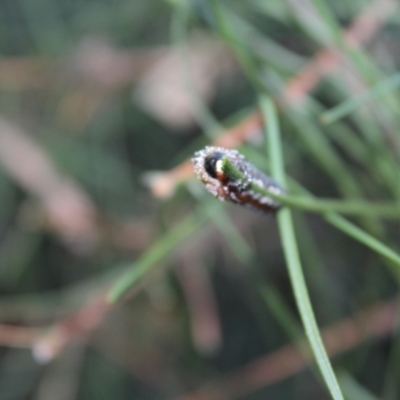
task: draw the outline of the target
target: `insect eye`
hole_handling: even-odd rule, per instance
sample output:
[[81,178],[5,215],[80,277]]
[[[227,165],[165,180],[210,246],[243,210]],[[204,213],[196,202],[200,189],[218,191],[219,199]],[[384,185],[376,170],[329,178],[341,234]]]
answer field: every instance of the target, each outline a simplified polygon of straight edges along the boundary
[[204,163],[204,167],[207,173],[213,178],[217,178],[218,176],[217,165],[217,161],[223,158],[224,154],[220,152],[215,152],[205,158]]

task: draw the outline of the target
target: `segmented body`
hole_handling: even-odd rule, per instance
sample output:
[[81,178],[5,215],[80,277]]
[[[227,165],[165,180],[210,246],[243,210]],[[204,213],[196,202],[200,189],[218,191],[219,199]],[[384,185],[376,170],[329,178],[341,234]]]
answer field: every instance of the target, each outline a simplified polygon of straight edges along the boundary
[[[252,184],[265,188],[278,194],[283,194],[284,192],[275,181],[260,171],[252,165],[244,160],[244,156],[235,150],[218,147],[207,146],[206,148],[195,153],[192,159],[194,166],[194,170],[209,192],[221,200],[225,200],[267,213],[271,213],[279,209],[280,204],[269,197],[256,192],[252,188]],[[243,175],[240,179],[231,175],[224,167],[224,157]]]

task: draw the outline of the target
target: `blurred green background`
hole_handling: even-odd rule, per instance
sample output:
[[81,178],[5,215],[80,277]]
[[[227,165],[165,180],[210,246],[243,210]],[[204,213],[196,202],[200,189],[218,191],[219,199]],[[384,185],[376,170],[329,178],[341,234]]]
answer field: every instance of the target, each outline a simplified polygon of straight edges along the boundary
[[[258,94],[265,93],[277,99],[287,173],[317,196],[400,203],[400,124],[399,65],[400,16],[396,1],[384,0],[251,0],[245,1],[191,0],[3,0],[0,7],[0,399],[72,400],[113,399],[329,399],[324,383],[313,365],[288,372],[297,357],[293,346],[280,362],[269,360],[275,375],[257,361],[302,337],[302,330],[291,288],[274,215],[266,216],[229,204],[218,204],[189,172],[181,179],[161,174],[183,163],[197,151],[257,111]],[[362,311],[396,299],[399,285],[399,265],[383,258],[325,222],[320,215],[295,212],[297,238],[310,295],[320,327],[355,317]],[[395,326],[396,314],[393,310],[388,323],[375,335],[361,324],[358,339],[348,346],[344,332],[335,335],[341,355],[332,360],[346,399],[395,399],[399,397],[399,338]],[[382,243],[399,252],[400,226],[397,218],[383,219],[372,211],[350,219]],[[130,297],[109,308],[104,303],[105,294],[119,276],[145,257],[150,266]],[[260,130],[238,145],[247,159],[262,170],[269,171],[265,147]],[[189,234],[170,244],[168,237],[183,220],[194,217]],[[297,75],[312,62],[308,75]],[[207,216],[203,224],[197,221],[198,213]]]

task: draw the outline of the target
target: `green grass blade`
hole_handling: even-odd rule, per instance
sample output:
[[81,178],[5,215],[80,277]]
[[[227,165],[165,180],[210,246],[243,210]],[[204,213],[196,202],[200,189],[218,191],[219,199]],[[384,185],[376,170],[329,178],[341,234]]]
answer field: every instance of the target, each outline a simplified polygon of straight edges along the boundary
[[[371,235],[336,213],[334,212],[328,212],[323,215],[326,221],[351,237],[382,256],[391,261],[398,266],[400,266],[400,255],[383,243]],[[299,191],[304,195],[313,196],[307,191],[301,187],[301,185],[294,181],[290,181],[296,188]]]
[[400,84],[400,73],[398,73],[379,83],[365,93],[359,95],[351,98],[343,102],[321,114],[320,119],[325,124],[330,124],[344,117],[358,109],[359,107],[372,100],[374,100],[396,89]]
[[340,373],[339,379],[345,393],[348,400],[377,400],[379,399],[364,387],[357,382],[355,378],[350,375],[346,373]]
[[395,252],[387,246],[349,221],[335,213],[329,213],[325,215],[325,218],[329,223],[356,240],[362,243],[379,254],[393,262],[400,267],[400,255]]
[[299,196],[283,194],[278,194],[266,188],[261,188],[254,184],[251,186],[254,191],[272,198],[287,206],[314,213],[319,213],[336,212],[344,214],[356,215],[377,216],[388,218],[399,219],[400,217],[400,206],[399,202],[373,202],[362,200],[345,200],[325,198],[315,198],[308,196]]
[[[317,363],[326,384],[334,400],[343,400],[343,396],[336,377],[322,341],[312,308],[301,265],[293,223],[291,212],[288,208],[280,210],[277,216],[282,242],[284,252],[297,305],[305,331]],[[284,186],[286,181],[284,171],[283,156],[280,139],[278,123],[274,106],[271,100],[265,97],[261,97],[260,102],[262,112],[267,122],[267,137],[272,174],[274,178]]]
[[169,255],[175,248],[175,247],[191,234],[198,229],[201,224],[205,222],[207,213],[203,210],[199,215],[190,216],[168,232],[158,241],[136,262],[118,279],[108,292],[107,296],[108,300],[112,303],[116,302],[120,299],[130,290],[155,266]]

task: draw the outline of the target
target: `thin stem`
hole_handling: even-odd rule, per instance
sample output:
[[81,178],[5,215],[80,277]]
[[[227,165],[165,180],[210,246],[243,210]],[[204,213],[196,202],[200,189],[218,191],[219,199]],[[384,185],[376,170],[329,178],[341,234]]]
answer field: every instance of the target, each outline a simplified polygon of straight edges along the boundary
[[[343,400],[343,396],[321,338],[312,307],[302,269],[291,212],[288,208],[284,208],[277,215],[279,228],[285,257],[296,302],[307,337],[322,375],[329,390],[334,400]],[[286,179],[284,170],[283,155],[280,138],[279,127],[274,106],[270,99],[262,95],[260,102],[262,113],[267,122],[267,126],[266,133],[272,174],[274,178],[284,186]]]
[[166,233],[161,239],[152,246],[150,251],[146,252],[143,256],[127,269],[111,288],[108,293],[107,297],[110,303],[114,303],[118,301],[131,289],[155,266],[168,256],[177,245],[192,233],[196,231],[207,218],[207,214],[211,209],[203,210],[197,215],[189,217]]
[[[256,182],[251,182],[249,189],[261,195],[270,197],[274,200],[281,202],[284,205],[315,213],[319,213],[336,212],[345,214],[360,215],[372,215],[390,218],[400,218],[400,204],[395,202],[370,202],[362,200],[346,200],[324,199],[318,199],[307,196],[296,196],[276,193],[276,191],[270,190],[268,188],[259,186]],[[245,175],[237,168],[225,157],[223,161],[223,170],[232,178],[238,180],[245,180]],[[281,178],[278,182],[282,183]]]

